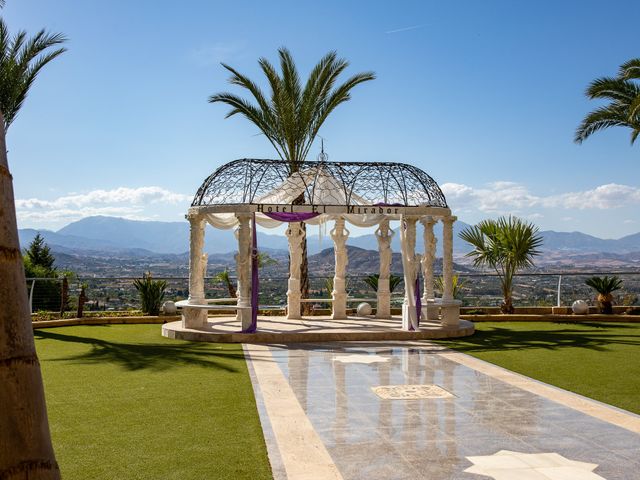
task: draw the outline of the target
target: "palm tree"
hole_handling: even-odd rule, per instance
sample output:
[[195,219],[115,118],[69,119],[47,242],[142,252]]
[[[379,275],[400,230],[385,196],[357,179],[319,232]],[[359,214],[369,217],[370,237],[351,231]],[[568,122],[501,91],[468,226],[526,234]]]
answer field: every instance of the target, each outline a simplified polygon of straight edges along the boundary
[[22,31],[10,38],[5,22],[0,18],[0,306],[0,396],[2,403],[0,410],[0,471],[12,478],[49,479],[59,479],[60,475],[51,442],[41,372],[36,352],[25,284],[25,276],[19,245],[12,180],[8,164],[5,136],[6,129],[14,119],[38,73],[44,65],[63,52],[63,48],[51,52],[50,48],[63,42],[65,37],[40,32],[30,39]]
[[212,279],[213,281],[219,283],[223,283],[226,287],[228,291],[230,298],[236,298],[237,294],[236,288],[231,279],[229,273],[230,272],[226,269],[216,274]]
[[614,77],[604,77],[594,80],[586,90],[586,96],[590,99],[600,99],[609,100],[608,104],[598,108],[588,114],[577,129],[574,139],[576,143],[581,143],[592,134],[597,131],[614,126],[623,126],[631,129],[631,144],[633,144],[640,133],[640,84],[636,81],[640,79],[640,58],[635,58],[621,65],[618,75]]
[[533,258],[541,252],[537,249],[542,245],[542,237],[538,235],[539,229],[532,224],[523,221],[515,217],[509,216],[508,218],[502,217],[497,220],[485,220],[474,226],[468,227],[460,233],[460,237],[475,248],[466,255],[474,258],[474,265],[478,267],[488,267],[495,270],[500,280],[504,300],[500,310],[504,313],[511,313],[515,311],[512,300],[513,278],[518,270],[533,266]]
[[[211,277],[213,281],[218,283],[222,283],[226,286],[228,291],[231,298],[235,298],[237,294],[236,288],[232,281],[228,270],[226,269]],[[258,260],[258,268],[261,269],[270,266],[278,264],[279,262],[278,260],[272,257],[266,252],[259,252],[257,260]]]
[[599,302],[601,312],[605,314],[613,314],[613,309],[612,305],[613,297],[613,292],[621,289],[623,282],[618,276],[608,277],[609,276],[599,277],[595,276],[586,280],[585,283],[592,288],[598,293],[597,298],[598,304]]
[[[365,72],[354,75],[336,87],[336,81],[349,64],[345,59],[339,59],[335,51],[330,52],[324,56],[312,70],[303,88],[296,65],[288,49],[280,47],[279,54],[281,73],[278,73],[272,64],[264,58],[260,58],[258,63],[267,80],[271,93],[268,98],[256,83],[227,64],[222,64],[231,74],[230,83],[243,88],[251,95],[252,101],[231,93],[219,93],[211,96],[208,102],[225,104],[231,107],[225,118],[239,114],[245,117],[256,126],[269,141],[281,159],[289,164],[289,174],[293,174],[301,168],[321,127],[331,112],[339,105],[349,100],[351,90],[357,85],[375,78],[374,72]],[[303,245],[301,268],[301,292],[303,298],[308,298],[309,286],[306,240]],[[293,204],[304,204],[304,196],[300,196]],[[305,223],[300,223],[301,230],[306,231]]]

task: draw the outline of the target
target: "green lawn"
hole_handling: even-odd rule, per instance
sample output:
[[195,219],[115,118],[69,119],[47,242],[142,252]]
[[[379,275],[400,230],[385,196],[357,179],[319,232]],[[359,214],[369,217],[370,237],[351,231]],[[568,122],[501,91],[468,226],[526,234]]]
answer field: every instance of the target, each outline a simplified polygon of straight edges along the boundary
[[56,453],[65,480],[78,479],[268,479],[272,477],[252,389],[241,346],[235,345],[198,344],[168,340],[160,336],[160,325],[115,325],[111,326],[83,326],[36,330],[35,335],[45,383],[49,416]]
[[640,324],[606,323],[536,323],[528,322],[490,323],[478,322],[475,335],[467,338],[440,342],[457,350],[481,359],[542,381],[633,412],[640,414]]

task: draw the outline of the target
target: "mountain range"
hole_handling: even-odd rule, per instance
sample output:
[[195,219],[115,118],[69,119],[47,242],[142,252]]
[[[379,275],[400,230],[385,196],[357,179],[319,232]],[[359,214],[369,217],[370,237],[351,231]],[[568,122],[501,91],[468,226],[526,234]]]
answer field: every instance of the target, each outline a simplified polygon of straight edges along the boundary
[[[53,251],[68,254],[91,252],[107,252],[124,256],[137,257],[156,254],[182,254],[189,251],[189,225],[186,221],[178,222],[138,221],[114,217],[94,216],[71,223],[56,231],[29,229],[19,229],[21,246],[25,248],[39,232]],[[640,232],[618,239],[603,239],[579,232],[541,231],[544,241],[542,249],[547,252],[578,254],[612,254],[623,255],[640,251]],[[232,230],[218,230],[207,226],[205,249],[209,254],[225,254],[235,251],[237,246]],[[286,251],[288,247],[287,238],[280,234],[271,234],[260,231],[258,236],[259,248],[268,251]],[[312,255],[332,246],[329,235],[319,236],[315,227],[309,227],[308,238],[308,250]],[[367,250],[377,250],[377,241],[374,234],[349,237],[349,245]],[[458,220],[454,225],[454,253],[461,255],[469,251],[469,245],[460,239],[458,233],[469,225]],[[400,250],[399,235],[395,234],[392,243],[392,247],[395,252]],[[418,232],[417,250],[422,251],[422,231],[419,225]],[[438,256],[440,253],[442,228],[435,227],[438,240]]]

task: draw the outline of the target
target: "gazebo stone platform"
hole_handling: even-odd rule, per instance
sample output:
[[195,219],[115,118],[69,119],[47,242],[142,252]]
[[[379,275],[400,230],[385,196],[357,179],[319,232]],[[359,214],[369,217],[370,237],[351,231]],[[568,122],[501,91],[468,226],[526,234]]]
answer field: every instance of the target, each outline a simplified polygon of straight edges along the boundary
[[385,318],[351,316],[345,319],[334,319],[330,316],[314,316],[301,319],[289,319],[283,316],[264,316],[259,318],[259,329],[254,333],[240,333],[240,325],[236,316],[211,317],[205,326],[194,328],[183,327],[183,321],[176,321],[164,324],[162,328],[162,335],[168,338],[202,342],[274,344],[312,342],[406,340],[418,340],[452,338],[472,335],[475,331],[473,322],[461,320],[454,326],[443,326],[441,322],[425,320],[421,322],[418,331],[409,331],[402,328],[402,319],[399,315]]

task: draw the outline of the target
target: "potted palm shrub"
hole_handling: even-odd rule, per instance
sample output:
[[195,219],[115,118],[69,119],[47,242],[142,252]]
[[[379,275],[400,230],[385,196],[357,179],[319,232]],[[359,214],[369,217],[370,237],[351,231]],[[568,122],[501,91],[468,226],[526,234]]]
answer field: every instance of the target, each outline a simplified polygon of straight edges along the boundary
[[143,278],[134,280],[134,285],[140,294],[142,309],[143,313],[148,315],[157,316],[159,315],[163,299],[164,299],[167,282],[163,280],[153,280],[150,272],[143,275]]
[[599,277],[595,276],[586,280],[586,284],[594,289],[598,294],[596,299],[599,306],[600,313],[607,314],[613,314],[613,308],[612,304],[613,300],[613,292],[621,289],[623,282],[618,276],[607,277],[609,276]]
[[[376,292],[378,291],[379,274],[374,274],[368,276],[363,279],[366,284],[373,290]],[[392,294],[396,288],[403,282],[403,277],[397,275],[391,274],[389,278],[389,289]]]
[[496,220],[491,219],[482,221],[478,224],[465,229],[458,235],[474,248],[466,256],[473,258],[474,267],[488,267],[496,272],[500,280],[504,300],[501,306],[501,312],[505,314],[513,314],[515,310],[513,303],[513,283],[514,277],[519,270],[534,267],[534,257],[541,253],[539,249],[544,241],[537,226],[514,217],[510,216],[500,218]]
[[[461,300],[464,292],[463,291],[466,281],[462,279],[457,275],[453,275],[452,280],[452,290],[454,299]],[[440,276],[435,279],[435,287],[441,294],[444,290],[444,277]]]

